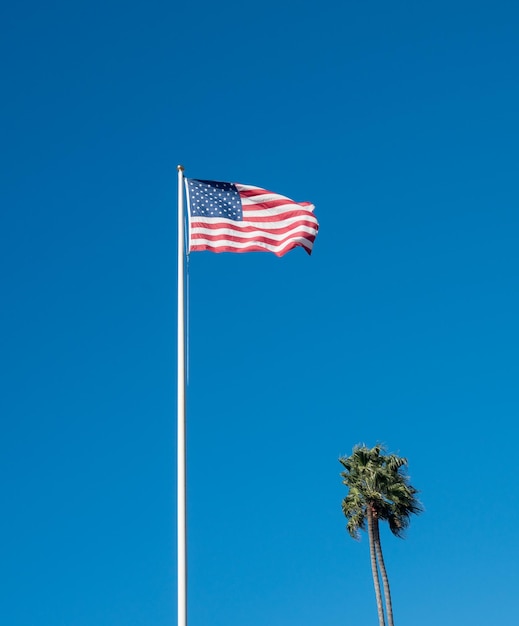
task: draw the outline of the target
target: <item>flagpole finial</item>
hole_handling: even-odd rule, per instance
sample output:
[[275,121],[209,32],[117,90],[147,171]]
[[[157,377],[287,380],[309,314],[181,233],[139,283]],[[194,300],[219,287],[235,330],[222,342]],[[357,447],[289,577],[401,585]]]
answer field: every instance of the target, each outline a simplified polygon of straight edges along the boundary
[[185,168],[183,168],[185,167],[181,165],[177,165],[177,169],[180,173],[181,170],[183,172]]

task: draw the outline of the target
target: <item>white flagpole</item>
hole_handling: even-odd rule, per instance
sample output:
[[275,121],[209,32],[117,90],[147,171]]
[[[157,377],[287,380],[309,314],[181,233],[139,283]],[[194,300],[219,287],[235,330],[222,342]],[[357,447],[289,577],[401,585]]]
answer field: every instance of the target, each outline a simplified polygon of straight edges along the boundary
[[185,376],[185,349],[184,258],[184,213],[183,209],[184,166],[178,165],[178,263],[178,302],[177,325],[177,574],[178,626],[187,626],[187,566],[186,533],[186,425]]

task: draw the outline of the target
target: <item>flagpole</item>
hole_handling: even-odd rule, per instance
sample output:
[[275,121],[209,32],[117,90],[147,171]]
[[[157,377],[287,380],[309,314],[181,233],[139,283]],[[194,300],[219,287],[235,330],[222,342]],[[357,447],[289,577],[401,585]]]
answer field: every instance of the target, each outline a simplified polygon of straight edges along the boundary
[[178,179],[178,281],[177,344],[177,596],[178,626],[187,626],[187,569],[186,526],[186,407],[185,392],[186,388],[185,379],[185,317],[184,258],[184,213],[183,209],[184,169],[182,165],[177,165]]

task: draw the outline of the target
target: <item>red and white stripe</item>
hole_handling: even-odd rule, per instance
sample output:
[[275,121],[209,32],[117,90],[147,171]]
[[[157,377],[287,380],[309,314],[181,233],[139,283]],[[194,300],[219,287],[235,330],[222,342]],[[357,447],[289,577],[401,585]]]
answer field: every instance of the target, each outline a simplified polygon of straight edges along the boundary
[[313,213],[314,206],[310,203],[297,203],[287,197],[250,185],[235,184],[241,198],[243,214],[243,221],[236,221],[219,217],[204,217],[196,216],[190,219],[190,251],[237,252],[268,251],[280,256],[297,246],[302,246],[310,255],[318,229],[318,222]]

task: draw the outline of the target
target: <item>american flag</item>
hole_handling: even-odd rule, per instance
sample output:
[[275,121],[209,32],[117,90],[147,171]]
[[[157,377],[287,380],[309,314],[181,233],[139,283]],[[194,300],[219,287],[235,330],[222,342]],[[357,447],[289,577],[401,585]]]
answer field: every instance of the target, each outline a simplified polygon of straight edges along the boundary
[[186,179],[189,215],[189,251],[209,250],[215,252],[235,252],[268,251],[280,256],[297,246],[302,246],[310,255],[318,229],[318,223],[313,213],[314,206],[308,202],[298,203],[286,197],[255,186],[233,183],[191,179]]

